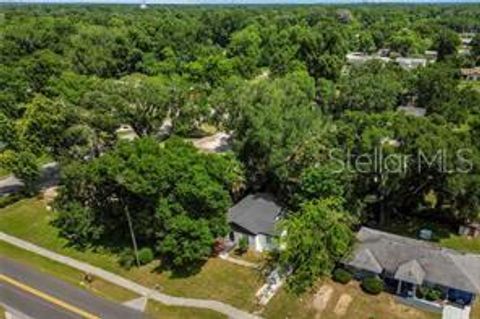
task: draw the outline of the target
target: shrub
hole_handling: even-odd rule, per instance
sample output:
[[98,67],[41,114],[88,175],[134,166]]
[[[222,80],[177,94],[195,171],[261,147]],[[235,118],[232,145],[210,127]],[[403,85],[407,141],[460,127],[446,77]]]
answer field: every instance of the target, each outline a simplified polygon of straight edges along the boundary
[[436,288],[424,287],[418,287],[416,291],[416,295],[418,298],[425,299],[431,301],[442,299],[443,295],[442,291]]
[[429,300],[430,301],[435,301],[441,299],[443,294],[439,289],[433,288],[427,288],[425,294],[425,299]]
[[377,295],[381,292],[382,292],[384,288],[384,284],[382,280],[376,277],[367,277],[363,279],[361,286],[364,291],[370,294]]
[[4,208],[15,203],[16,202],[22,199],[24,197],[19,193],[17,194],[13,194],[0,197],[0,208]]
[[151,249],[147,247],[144,247],[138,251],[138,256],[140,265],[145,265],[153,261],[154,257],[154,255]]
[[417,287],[416,292],[416,297],[421,299],[425,298],[425,296],[427,288],[425,287]]
[[133,268],[132,267],[136,264],[135,257],[133,250],[129,248],[125,248],[121,253],[119,257],[119,262],[121,266],[127,269]]
[[335,270],[332,275],[333,280],[342,284],[346,284],[351,281],[353,276],[352,275],[350,272],[344,269],[339,268]]
[[248,249],[248,239],[245,237],[243,237],[239,240],[238,245],[238,250],[237,248],[238,253],[242,254],[246,252]]

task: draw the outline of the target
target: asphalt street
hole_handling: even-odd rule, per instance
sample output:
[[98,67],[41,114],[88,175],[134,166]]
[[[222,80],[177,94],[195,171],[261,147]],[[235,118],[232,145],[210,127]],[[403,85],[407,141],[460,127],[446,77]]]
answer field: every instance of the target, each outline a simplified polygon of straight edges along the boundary
[[0,301],[6,308],[13,309],[33,318],[42,319],[75,319],[79,318],[96,319],[134,319],[147,318],[143,313],[127,307],[93,295],[81,289],[19,263],[13,261],[5,257],[0,257]]

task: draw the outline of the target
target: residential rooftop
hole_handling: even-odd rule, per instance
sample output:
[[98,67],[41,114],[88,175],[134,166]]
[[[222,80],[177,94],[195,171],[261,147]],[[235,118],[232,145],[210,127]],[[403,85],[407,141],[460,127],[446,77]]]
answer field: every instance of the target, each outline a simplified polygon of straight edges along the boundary
[[266,193],[249,194],[230,209],[229,208],[228,217],[228,222],[233,223],[249,232],[253,234],[264,234],[272,236],[276,236],[275,225],[282,213],[283,208],[276,200],[273,195]]
[[379,274],[383,272],[393,274],[395,278],[418,284],[427,282],[453,288],[472,293],[480,293],[480,255],[465,253],[441,247],[433,243],[401,236],[365,227],[362,227],[357,234],[357,243],[352,255],[346,260],[345,264],[356,268],[370,271]]

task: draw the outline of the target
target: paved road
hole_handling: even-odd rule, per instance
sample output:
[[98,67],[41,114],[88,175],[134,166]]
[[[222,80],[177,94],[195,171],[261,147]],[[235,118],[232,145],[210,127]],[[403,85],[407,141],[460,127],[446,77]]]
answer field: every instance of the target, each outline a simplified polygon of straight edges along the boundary
[[123,288],[133,291],[140,295],[146,296],[151,299],[158,301],[167,305],[200,308],[208,309],[222,313],[230,318],[241,319],[259,319],[260,317],[221,302],[213,300],[177,297],[165,294],[138,284],[132,281],[105,270],[46,249],[7,234],[0,232],[0,240],[1,240],[23,249],[61,263],[103,279]]
[[98,297],[55,278],[13,261],[4,257],[0,257],[0,302],[10,308],[15,309],[33,318],[42,319],[75,319],[79,318],[98,319],[116,319],[120,318],[131,319],[143,319],[148,318],[140,312],[116,303]]

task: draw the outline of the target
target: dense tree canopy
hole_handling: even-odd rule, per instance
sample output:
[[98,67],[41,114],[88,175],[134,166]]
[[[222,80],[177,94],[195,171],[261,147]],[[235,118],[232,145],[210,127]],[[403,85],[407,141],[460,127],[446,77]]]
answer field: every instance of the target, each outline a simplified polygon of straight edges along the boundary
[[[278,260],[285,270],[291,270],[290,286],[297,292],[311,286],[316,277],[328,273],[352,242],[351,228],[355,222],[387,223],[390,217],[432,217],[453,225],[480,218],[480,95],[477,85],[462,80],[460,69],[480,65],[480,6],[384,6],[358,6],[347,9],[333,6],[243,7],[182,7],[152,6],[146,11],[133,6],[111,7],[106,6],[70,7],[58,6],[2,7],[0,30],[0,161],[4,172],[12,172],[24,181],[28,193],[35,193],[41,158],[59,161],[62,171],[56,224],[62,234],[78,245],[116,245],[116,251],[136,245],[151,248],[166,266],[184,269],[199,265],[211,254],[213,241],[229,232],[225,214],[230,206],[248,192],[271,192],[288,208],[286,250]],[[206,154],[195,149],[188,140],[221,131],[231,135],[230,150],[221,154]],[[398,57],[423,57],[426,50],[436,50],[439,57],[416,69],[403,68],[394,60]],[[385,59],[353,65],[346,57],[349,52],[376,54],[381,48]],[[467,51],[461,47],[460,33],[476,33]],[[425,108],[426,114],[402,114],[399,106]],[[380,153],[389,159],[379,164],[367,159]],[[316,262],[303,263],[310,258]]]
[[[163,146],[150,138],[141,138],[132,143],[121,142],[109,153],[85,164],[73,163],[64,169],[62,193],[58,203],[61,213],[56,223],[63,229],[64,234],[78,244],[85,244],[115,236],[119,239],[128,242],[128,229],[127,212],[131,217],[136,240],[143,245],[154,245],[158,252],[169,262],[176,266],[186,266],[200,261],[210,255],[214,238],[226,235],[227,229],[225,212],[231,204],[230,193],[242,177],[242,167],[230,156],[222,157],[200,154],[189,144],[176,139],[169,140]],[[190,249],[179,249],[178,244],[187,245],[192,242]]]

